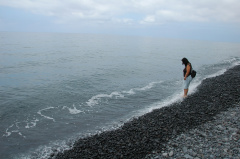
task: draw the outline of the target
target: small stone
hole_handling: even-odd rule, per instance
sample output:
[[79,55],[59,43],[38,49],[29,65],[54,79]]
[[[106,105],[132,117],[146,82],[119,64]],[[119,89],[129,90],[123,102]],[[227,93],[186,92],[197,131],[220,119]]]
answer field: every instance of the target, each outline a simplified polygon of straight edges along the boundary
[[188,150],[187,147],[183,147],[183,151],[185,154]]
[[162,156],[167,157],[168,153],[163,153]]
[[183,156],[187,159],[193,159],[193,157],[188,154],[187,154]]
[[172,150],[169,154],[169,157],[172,157],[173,156],[173,152]]
[[172,146],[174,147],[178,147],[178,144],[177,143],[173,143]]
[[206,133],[202,132],[199,132],[199,135],[202,137],[207,137]]
[[197,153],[193,151],[192,150],[191,154],[193,157],[197,156]]
[[187,137],[186,140],[191,140],[192,138],[191,137]]
[[224,138],[225,141],[228,141],[228,138]]
[[221,130],[225,129],[220,125],[218,125],[217,128],[219,128]]

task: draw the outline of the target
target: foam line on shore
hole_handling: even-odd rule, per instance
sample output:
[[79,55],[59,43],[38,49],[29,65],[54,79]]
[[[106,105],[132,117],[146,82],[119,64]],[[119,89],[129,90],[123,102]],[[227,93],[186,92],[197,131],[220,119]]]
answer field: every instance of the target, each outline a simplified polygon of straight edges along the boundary
[[[138,112],[134,115],[137,117],[153,111],[153,110],[162,108],[170,105],[177,102],[182,102],[184,100],[183,95],[183,90],[176,92],[172,95],[162,101],[155,103],[146,108],[136,111]],[[193,80],[190,85],[188,95],[194,94],[198,89],[197,88],[201,85],[202,81],[207,79],[219,76],[223,74],[228,70],[226,69],[222,69],[215,73],[210,75],[208,75],[201,80],[197,79],[193,79]],[[232,67],[237,66],[238,63],[234,63],[232,66]]]

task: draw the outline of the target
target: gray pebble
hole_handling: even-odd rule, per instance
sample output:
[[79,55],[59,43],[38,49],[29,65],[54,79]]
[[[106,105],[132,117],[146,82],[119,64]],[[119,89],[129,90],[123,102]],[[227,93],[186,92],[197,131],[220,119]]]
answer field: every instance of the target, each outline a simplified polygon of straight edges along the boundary
[[183,156],[187,159],[193,159],[193,157],[188,154],[187,154]]
[[168,153],[163,153],[162,156],[167,157]]
[[172,150],[169,154],[169,157],[172,157],[174,153],[173,152]]

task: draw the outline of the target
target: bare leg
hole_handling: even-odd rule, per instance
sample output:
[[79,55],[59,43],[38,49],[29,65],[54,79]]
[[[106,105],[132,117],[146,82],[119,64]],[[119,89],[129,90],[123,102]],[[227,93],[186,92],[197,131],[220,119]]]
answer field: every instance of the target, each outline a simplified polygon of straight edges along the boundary
[[184,97],[187,97],[188,89],[184,89]]

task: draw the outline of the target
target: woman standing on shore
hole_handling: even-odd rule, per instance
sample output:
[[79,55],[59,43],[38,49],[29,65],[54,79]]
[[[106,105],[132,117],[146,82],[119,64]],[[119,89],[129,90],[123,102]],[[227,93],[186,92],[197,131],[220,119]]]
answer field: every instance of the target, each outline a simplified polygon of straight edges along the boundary
[[184,96],[182,97],[187,97],[188,90],[190,83],[192,80],[191,74],[192,68],[191,64],[188,60],[187,58],[183,58],[182,60],[182,64],[186,66],[185,67],[183,71],[184,79]]

